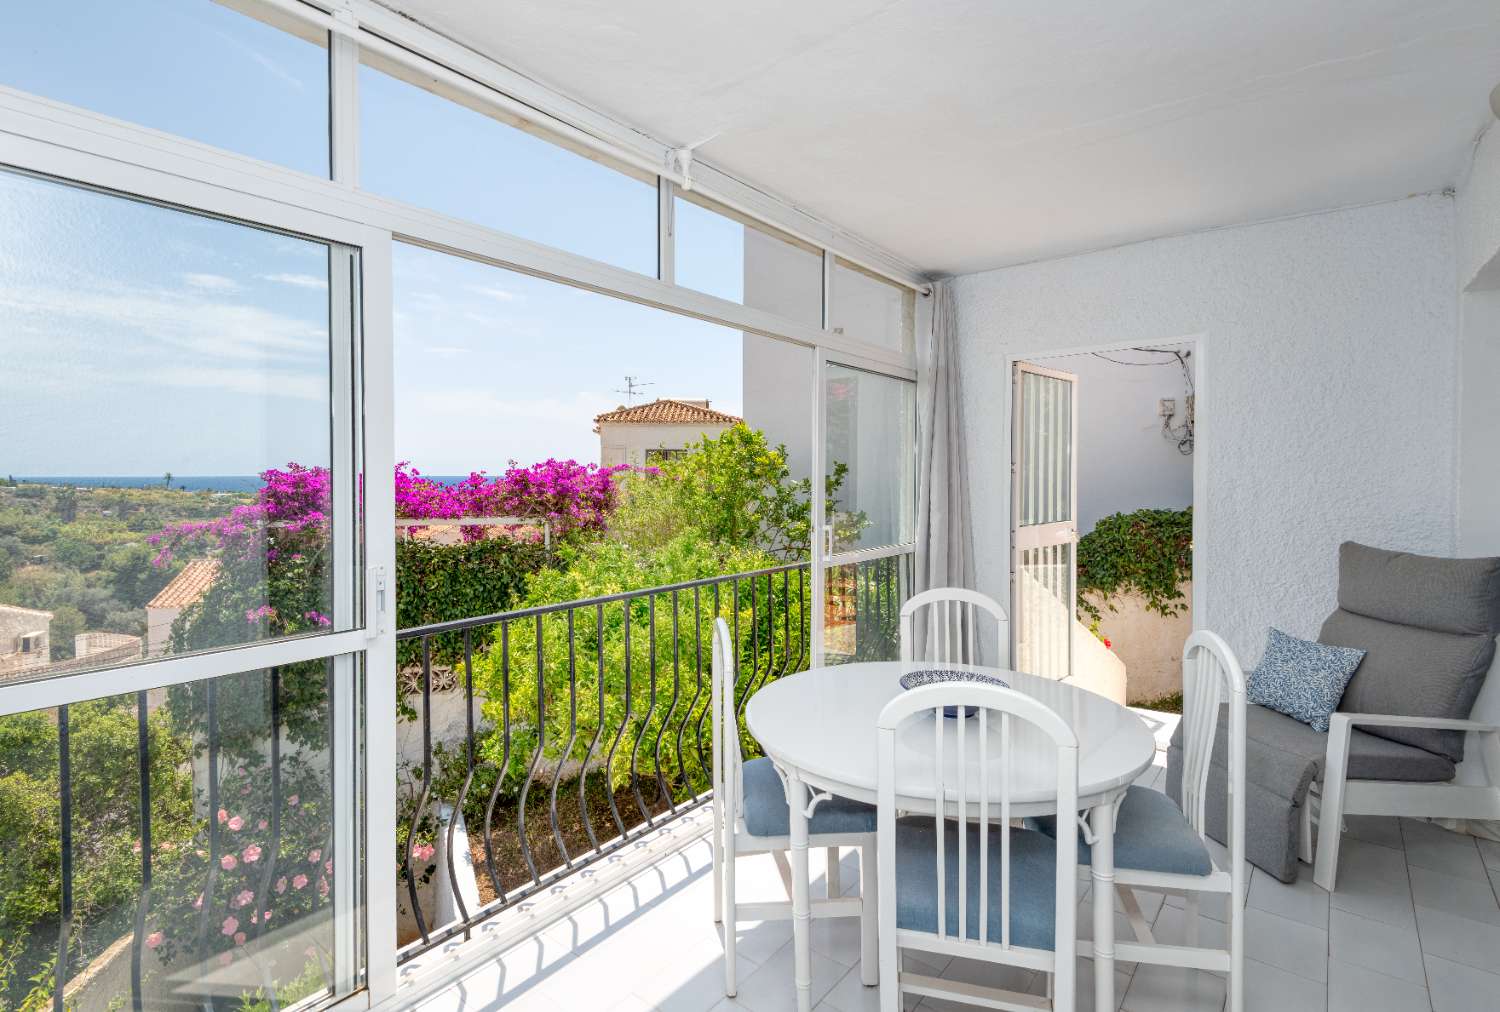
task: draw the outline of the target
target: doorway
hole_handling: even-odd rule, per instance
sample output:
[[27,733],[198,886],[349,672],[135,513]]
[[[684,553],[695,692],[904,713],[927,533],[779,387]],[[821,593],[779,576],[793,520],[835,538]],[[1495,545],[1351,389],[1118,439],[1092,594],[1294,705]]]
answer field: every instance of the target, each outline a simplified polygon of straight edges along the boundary
[[1012,362],[1011,572],[1012,650],[1018,668],[1053,678],[1065,678],[1120,701],[1171,708],[1181,692],[1181,646],[1192,630],[1193,521],[1200,377],[1199,347],[1196,339],[1030,355]]

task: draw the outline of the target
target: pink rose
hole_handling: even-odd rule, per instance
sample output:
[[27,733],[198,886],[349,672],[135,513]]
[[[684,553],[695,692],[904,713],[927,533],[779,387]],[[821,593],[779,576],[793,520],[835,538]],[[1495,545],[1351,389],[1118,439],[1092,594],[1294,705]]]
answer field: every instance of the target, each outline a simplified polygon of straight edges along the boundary
[[244,945],[247,939],[247,935],[243,932],[238,932],[233,936],[236,945]]
[[261,846],[255,844],[251,844],[245,848],[242,854],[243,860],[247,863],[252,863],[257,862],[262,852]]
[[285,892],[287,885],[287,880],[285,876],[279,878],[275,885],[275,890],[279,895]]
[[254,893],[250,890],[246,889],[237,894],[231,902],[231,906],[237,909],[242,908],[252,902],[254,898]]
[[329,894],[330,890],[329,884],[325,878],[320,877],[318,884],[318,889],[321,895],[325,897]]
[[299,873],[292,878],[292,885],[294,889],[299,890],[305,887],[308,882],[307,876]]
[[331,859],[324,861],[324,869],[326,873],[331,874],[333,867],[333,863]]
[[229,916],[222,922],[221,929],[222,934],[226,936],[231,936],[238,930],[239,924],[238,920],[233,916]]
[[226,871],[234,869],[238,863],[234,855],[225,855],[220,859],[221,868]]
[[268,823],[266,819],[260,819],[257,824],[257,828],[263,831],[268,828]]
[[228,814],[226,809],[220,808],[217,813],[217,821],[222,824],[228,820]]
[[308,855],[308,862],[315,864],[321,859],[321,849],[312,849]]
[[151,949],[157,949],[164,941],[164,933],[159,930],[148,935],[145,941],[146,946]]
[[227,821],[228,828],[232,831],[238,832],[243,828],[244,822],[243,818],[239,816],[234,816]]

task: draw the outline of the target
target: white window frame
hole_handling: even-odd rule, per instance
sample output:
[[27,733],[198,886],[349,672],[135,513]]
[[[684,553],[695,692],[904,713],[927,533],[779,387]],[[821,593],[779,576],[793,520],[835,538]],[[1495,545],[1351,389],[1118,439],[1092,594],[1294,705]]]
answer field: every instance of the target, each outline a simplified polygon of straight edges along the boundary
[[[328,30],[331,178],[326,179],[0,85],[0,165],[241,222],[287,231],[359,249],[364,476],[365,480],[364,609],[362,625],[328,634],[290,638],[35,681],[0,685],[0,715],[329,657],[364,657],[364,769],[346,771],[335,790],[363,792],[363,839],[369,843],[363,912],[358,925],[367,960],[364,987],[338,1005],[365,1008],[397,996],[396,866],[382,857],[397,837],[396,792],[362,787],[395,783],[396,694],[394,616],[394,423],[392,248],[398,240],[808,348],[814,353],[813,475],[815,662],[822,660],[823,538],[823,385],[828,360],[904,380],[916,380],[916,349],[895,350],[829,331],[829,273],[837,256],[925,295],[925,277],[896,259],[703,163],[691,162],[691,178],[670,169],[672,150],[366,0],[327,0],[316,7],[296,0],[228,0],[225,5],[285,24],[286,14]],[[660,210],[656,223],[661,277],[649,277],[504,232],[359,190],[359,42],[374,35],[399,45],[426,70],[491,88],[497,108],[522,109],[561,135],[583,134],[603,152],[656,166]],[[746,216],[824,249],[823,325],[813,326],[674,285],[672,201],[678,187],[690,187]],[[914,551],[908,544],[839,555],[834,564]],[[336,943],[347,960],[356,941],[347,917]]]

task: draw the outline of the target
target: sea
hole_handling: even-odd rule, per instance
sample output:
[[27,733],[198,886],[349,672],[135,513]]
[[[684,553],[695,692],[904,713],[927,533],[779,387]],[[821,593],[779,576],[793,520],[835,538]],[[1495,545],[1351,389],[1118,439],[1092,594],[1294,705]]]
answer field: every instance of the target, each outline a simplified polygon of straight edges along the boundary
[[[42,476],[10,475],[19,483],[98,488],[164,488],[164,475],[148,476],[90,475],[58,475]],[[189,491],[239,492],[256,492],[264,484],[258,475],[182,475],[172,474],[171,488]],[[444,484],[454,484],[465,480],[468,476],[451,476],[423,475],[431,480]]]

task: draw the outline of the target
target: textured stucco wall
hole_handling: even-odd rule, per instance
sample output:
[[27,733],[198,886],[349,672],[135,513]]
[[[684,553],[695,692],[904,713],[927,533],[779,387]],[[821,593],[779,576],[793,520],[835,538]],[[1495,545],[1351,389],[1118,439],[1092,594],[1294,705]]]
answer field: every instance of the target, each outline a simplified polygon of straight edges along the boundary
[[1148,242],[1113,250],[961,277],[955,285],[980,590],[1008,600],[1008,356],[1121,343],[1154,343],[1198,333],[1205,376],[1200,394],[1196,612],[1202,625],[1222,633],[1247,663],[1258,660],[1268,624],[1311,637],[1334,604],[1336,547],[1344,539],[1439,554],[1454,551],[1457,312],[1453,203],[1445,197],[1423,198]]

